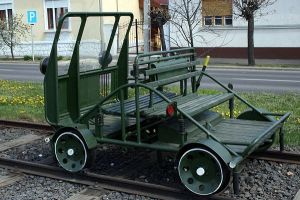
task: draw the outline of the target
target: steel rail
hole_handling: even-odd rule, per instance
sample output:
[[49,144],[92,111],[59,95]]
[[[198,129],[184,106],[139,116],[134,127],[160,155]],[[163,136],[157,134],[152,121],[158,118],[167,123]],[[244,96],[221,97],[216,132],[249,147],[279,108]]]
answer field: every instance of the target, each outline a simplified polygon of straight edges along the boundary
[[24,128],[37,130],[48,131],[52,131],[54,130],[51,126],[44,124],[35,123],[22,121],[16,121],[4,120],[0,120],[0,126],[15,127],[20,128]]
[[300,165],[300,153],[287,152],[283,152],[271,150],[270,150],[268,151],[267,151],[256,153],[250,155],[249,158],[261,160],[263,160],[277,162],[285,163],[296,164]]
[[101,175],[85,171],[81,173],[71,173],[67,172],[61,168],[47,165],[18,160],[8,159],[4,158],[0,158],[0,167],[13,170],[15,171],[33,175],[47,177],[70,182],[91,186],[95,188],[103,188],[109,190],[117,191],[151,197],[151,198],[166,199],[174,200],[185,199],[196,199],[200,200],[204,199],[215,200],[228,200],[232,198],[217,196],[206,197],[195,195],[180,188],[169,187],[160,185],[158,185],[130,180],[117,177],[112,177],[104,175]]

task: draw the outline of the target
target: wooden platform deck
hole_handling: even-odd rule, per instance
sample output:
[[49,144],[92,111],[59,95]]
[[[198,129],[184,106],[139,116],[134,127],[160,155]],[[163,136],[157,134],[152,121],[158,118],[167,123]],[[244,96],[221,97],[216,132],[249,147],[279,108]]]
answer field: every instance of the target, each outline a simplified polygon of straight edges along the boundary
[[[214,126],[210,128],[211,133],[219,139],[222,143],[226,144],[231,148],[238,153],[242,153],[252,141],[259,137],[262,134],[271,126],[276,122],[258,121],[250,120],[228,119],[224,119]],[[194,141],[201,140],[204,134],[194,133],[189,136],[189,141]],[[267,138],[263,138],[266,140]]]

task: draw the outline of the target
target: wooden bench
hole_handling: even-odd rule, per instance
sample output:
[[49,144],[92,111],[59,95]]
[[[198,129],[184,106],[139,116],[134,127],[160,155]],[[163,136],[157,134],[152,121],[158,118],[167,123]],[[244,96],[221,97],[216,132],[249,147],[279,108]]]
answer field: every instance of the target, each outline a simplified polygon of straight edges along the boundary
[[[200,113],[216,106],[234,97],[234,95],[230,93],[226,94],[210,95],[198,95],[193,93],[185,96],[180,96],[173,99],[171,100],[177,102],[177,107],[179,108],[191,116],[194,116]],[[166,115],[166,108],[168,104],[167,102],[162,102],[155,104],[153,107],[149,108],[145,108],[141,110],[141,115],[146,117],[149,116],[149,117],[153,116],[160,117],[165,117]]]
[[[196,78],[203,72],[200,70],[196,70],[195,64],[196,66],[200,62],[191,60],[191,56],[184,56],[176,59],[170,59],[166,61],[154,60],[148,64],[148,68],[144,68],[140,71],[144,76],[143,83],[154,88],[160,88],[159,90],[170,100],[177,103],[177,107],[179,108],[191,116],[193,116],[210,109],[234,97],[232,93],[219,94],[215,95],[200,95],[196,93],[191,93],[187,94],[187,79],[194,79],[194,83],[192,80],[190,85],[195,84]],[[166,108],[168,103],[154,93],[150,93],[139,97],[140,112],[142,117],[166,117]],[[178,95],[168,92],[161,91],[162,87],[177,82],[181,82],[183,87],[185,87],[184,92]],[[136,107],[135,102],[135,97],[124,101],[124,111],[127,116],[135,116]],[[115,103],[103,106],[104,113],[109,114],[120,115],[121,113],[120,102]],[[152,99],[152,106],[150,103],[150,99]]]
[[[150,64],[149,69],[144,70],[144,75],[149,78],[145,80],[145,84],[155,88],[171,84],[177,82],[183,82],[187,88],[187,79],[194,79],[194,81],[191,81],[191,85],[195,84],[196,79],[203,71],[195,69],[197,68],[194,66],[200,63],[197,61],[193,61],[188,58],[180,58],[178,59],[170,60],[163,62],[157,62]],[[219,94],[215,95],[199,95],[195,93],[186,94],[186,91],[184,93],[172,99],[171,100],[177,103],[177,107],[181,109],[185,112],[192,116],[194,116],[198,114],[222,103],[234,97],[232,93]],[[155,103],[151,108],[147,107],[142,108],[141,111],[142,116],[148,117],[155,116],[165,117],[166,115],[165,111],[168,103],[164,101]]]

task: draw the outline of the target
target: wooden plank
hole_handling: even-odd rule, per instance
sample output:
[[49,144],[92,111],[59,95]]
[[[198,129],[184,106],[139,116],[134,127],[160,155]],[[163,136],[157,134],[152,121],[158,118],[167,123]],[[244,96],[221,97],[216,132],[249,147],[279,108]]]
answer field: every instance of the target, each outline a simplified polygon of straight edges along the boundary
[[[227,120],[224,120],[214,127],[212,128],[216,129],[211,131],[211,132],[224,143],[231,142],[251,143],[254,140],[261,134],[267,130],[274,123],[270,122],[262,122],[247,120],[229,119],[225,119]],[[258,127],[257,124],[261,124]]]
[[[194,116],[204,111],[216,106],[233,97],[233,94],[229,93],[228,94],[226,93],[227,94],[211,95],[203,95],[197,96],[192,97],[188,95],[187,96],[176,99],[173,100],[177,102],[178,107],[192,116]],[[142,110],[143,114],[147,116],[165,116],[165,109],[167,105],[167,103],[163,102],[159,104],[158,104],[152,108],[146,110]]]
[[16,173],[9,173],[5,175],[0,175],[0,187],[2,187],[13,184],[18,181],[19,181],[24,178],[24,175],[19,173],[18,174]]
[[[272,127],[273,122],[263,122],[247,120],[229,119],[224,119],[216,125],[211,127],[210,132],[216,137],[223,143],[244,143],[241,145],[228,145],[239,153],[243,153],[241,152],[248,146],[243,144],[249,144],[254,140],[261,134],[267,130],[271,125]],[[188,134],[188,140],[192,142],[202,139],[204,134],[200,131],[193,132],[192,134]],[[265,136],[263,140],[269,139],[269,136]],[[258,123],[261,126],[257,126]]]
[[[120,107],[120,102],[116,102],[116,103],[104,106],[103,108],[105,113],[110,114],[115,114],[119,115],[121,114]],[[128,114],[134,112],[136,109],[135,100],[136,99],[132,98],[128,100],[125,100],[124,105],[126,114]],[[150,99],[149,94],[143,96],[140,96],[139,102],[140,104],[140,109],[142,109],[148,107]],[[163,101],[163,99],[159,97],[160,96],[154,94],[153,97],[153,104],[155,104],[159,103]],[[164,92],[166,93],[163,93],[167,98],[172,99],[176,96],[175,95],[174,93]]]
[[300,189],[296,194],[293,200],[300,200]]
[[248,147],[244,145],[227,145],[229,148],[236,152],[240,154],[243,152],[244,152],[244,150]]
[[45,136],[29,134],[27,135],[25,135],[10,141],[4,143],[0,145],[0,152],[15,147],[29,143],[42,138],[42,137],[46,137]]
[[185,74],[174,76],[170,78],[165,79],[152,82],[146,83],[148,85],[152,87],[156,87],[169,84],[172,83],[182,80],[197,76],[201,74],[203,72],[201,71],[193,71],[195,72],[190,72]]
[[155,63],[151,64],[151,69],[145,71],[145,75],[147,76],[162,73],[171,72],[175,70],[187,68],[194,66],[200,63],[197,61],[190,61],[186,59],[183,59],[183,60],[175,62],[172,60],[168,62],[159,63]]
[[106,192],[107,194],[107,191],[103,189],[94,189],[88,188],[83,190],[78,193],[74,194],[66,200],[100,200],[102,195],[103,196]]

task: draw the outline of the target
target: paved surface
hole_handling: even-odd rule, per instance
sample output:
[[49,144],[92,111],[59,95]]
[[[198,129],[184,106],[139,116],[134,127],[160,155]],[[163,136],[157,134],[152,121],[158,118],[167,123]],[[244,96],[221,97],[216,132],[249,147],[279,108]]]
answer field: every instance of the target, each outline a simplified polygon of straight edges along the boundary
[[[223,83],[227,85],[230,81],[234,86],[235,90],[242,91],[258,91],[281,92],[287,92],[287,91],[300,93],[300,69],[286,69],[282,68],[278,69],[275,68],[266,70],[255,68],[256,69],[251,69],[247,67],[227,66],[217,67],[211,66],[207,68],[207,72],[216,78]],[[43,76],[39,70],[38,64],[31,64],[9,63],[0,63],[0,79],[13,80],[25,81],[42,82]],[[220,88],[215,84],[207,79],[208,78],[203,78],[202,86],[210,88]]]
[[[262,70],[258,69],[252,70],[254,69],[232,68],[208,68],[207,72],[221,82],[225,84],[231,83],[234,85],[234,89],[238,91],[258,91],[281,92],[286,92],[288,91],[300,93],[300,70]],[[203,81],[202,86],[210,88],[216,88],[216,85],[212,82],[205,78]]]
[[40,73],[38,64],[29,64],[11,63],[0,63],[0,79],[11,80],[25,81],[40,82],[43,80],[43,75]]

